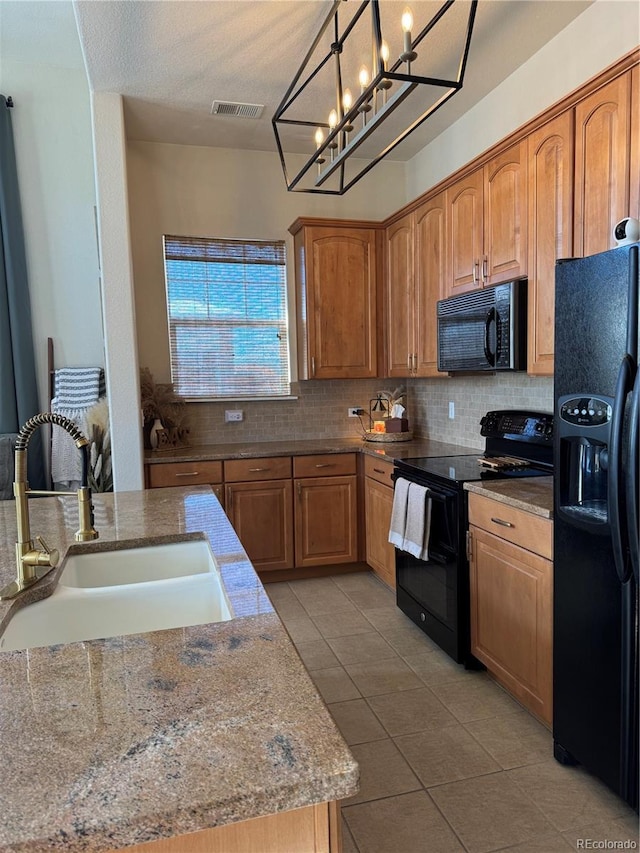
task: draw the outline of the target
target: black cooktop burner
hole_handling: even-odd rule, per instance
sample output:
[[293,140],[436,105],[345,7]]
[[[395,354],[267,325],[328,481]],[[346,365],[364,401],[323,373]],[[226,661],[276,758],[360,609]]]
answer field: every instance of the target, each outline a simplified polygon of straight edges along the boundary
[[548,476],[552,474],[552,470],[532,466],[524,468],[501,470],[497,471],[489,470],[481,466],[477,460],[483,456],[482,450],[470,455],[439,457],[420,457],[394,461],[400,477],[404,470],[408,475],[425,474],[458,483],[477,481],[487,481],[517,478]]

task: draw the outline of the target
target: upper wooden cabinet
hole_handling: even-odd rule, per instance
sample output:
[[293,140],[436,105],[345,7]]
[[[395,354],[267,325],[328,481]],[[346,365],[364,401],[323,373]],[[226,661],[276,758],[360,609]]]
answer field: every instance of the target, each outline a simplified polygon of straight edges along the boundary
[[447,296],[449,296],[520,277],[526,274],[527,263],[526,250],[527,147],[525,140],[511,147],[487,162],[485,166],[471,173],[447,189],[446,198],[448,246]]
[[573,111],[569,110],[532,133],[528,138],[528,177],[529,181],[528,202],[528,373],[535,375],[554,375],[554,326],[555,264],[558,258],[572,257],[573,217],[573,170],[574,154]]
[[[574,256],[584,257],[608,250],[616,245],[612,234],[615,223],[629,215],[630,159],[631,69],[576,104],[574,243]],[[632,180],[638,181],[637,172]]]
[[444,192],[425,202],[414,211],[388,227],[386,233],[385,275],[387,322],[387,376],[441,376],[437,370],[436,301],[444,296],[444,288],[446,257],[445,234],[445,209]]
[[629,215],[640,220],[640,67],[635,66],[631,71],[631,130],[630,153],[630,194]]
[[380,230],[374,227],[357,227],[354,223],[326,222],[298,219],[289,230],[294,236],[296,283],[299,377],[303,379],[370,378],[378,375],[377,321],[377,246]]

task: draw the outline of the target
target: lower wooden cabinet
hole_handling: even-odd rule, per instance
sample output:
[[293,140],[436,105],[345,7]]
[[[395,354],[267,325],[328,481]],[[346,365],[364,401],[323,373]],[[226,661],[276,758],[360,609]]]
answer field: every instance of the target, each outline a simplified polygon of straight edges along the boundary
[[366,562],[383,582],[395,590],[395,547],[388,542],[388,536],[393,504],[393,486],[391,478],[393,467],[391,462],[376,459],[372,457],[365,457],[365,521],[366,543]]
[[231,483],[225,484],[225,508],[232,525],[256,570],[290,569],[294,566],[292,500],[292,480],[267,481]]
[[471,650],[501,684],[523,705],[546,724],[551,725],[552,715],[552,611],[553,565],[549,558],[552,522],[481,496],[469,494],[469,551],[471,598]]
[[[341,821],[339,805],[335,802],[328,802],[253,819],[229,824],[188,834],[132,846],[125,849],[131,853],[341,853]],[[117,853],[114,849],[108,853]]]
[[295,554],[295,566],[299,567],[348,563],[357,561],[357,479],[355,475],[331,477],[303,478],[294,480]]

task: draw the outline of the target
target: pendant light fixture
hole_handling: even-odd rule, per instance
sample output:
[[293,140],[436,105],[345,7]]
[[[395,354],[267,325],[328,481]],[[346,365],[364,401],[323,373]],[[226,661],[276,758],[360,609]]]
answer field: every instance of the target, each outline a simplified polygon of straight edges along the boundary
[[[342,195],[462,88],[478,0],[414,0],[414,9],[394,0],[334,0],[330,11],[272,119],[276,142],[287,186],[292,191]],[[427,18],[418,22],[416,12]]]

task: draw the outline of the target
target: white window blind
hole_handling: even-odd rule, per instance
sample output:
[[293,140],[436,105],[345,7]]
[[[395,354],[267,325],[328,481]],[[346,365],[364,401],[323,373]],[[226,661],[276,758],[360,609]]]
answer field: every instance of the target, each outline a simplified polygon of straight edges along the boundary
[[285,241],[259,241],[164,236],[164,250],[172,380],[177,393],[187,398],[240,398],[288,396],[290,389],[286,288]]

